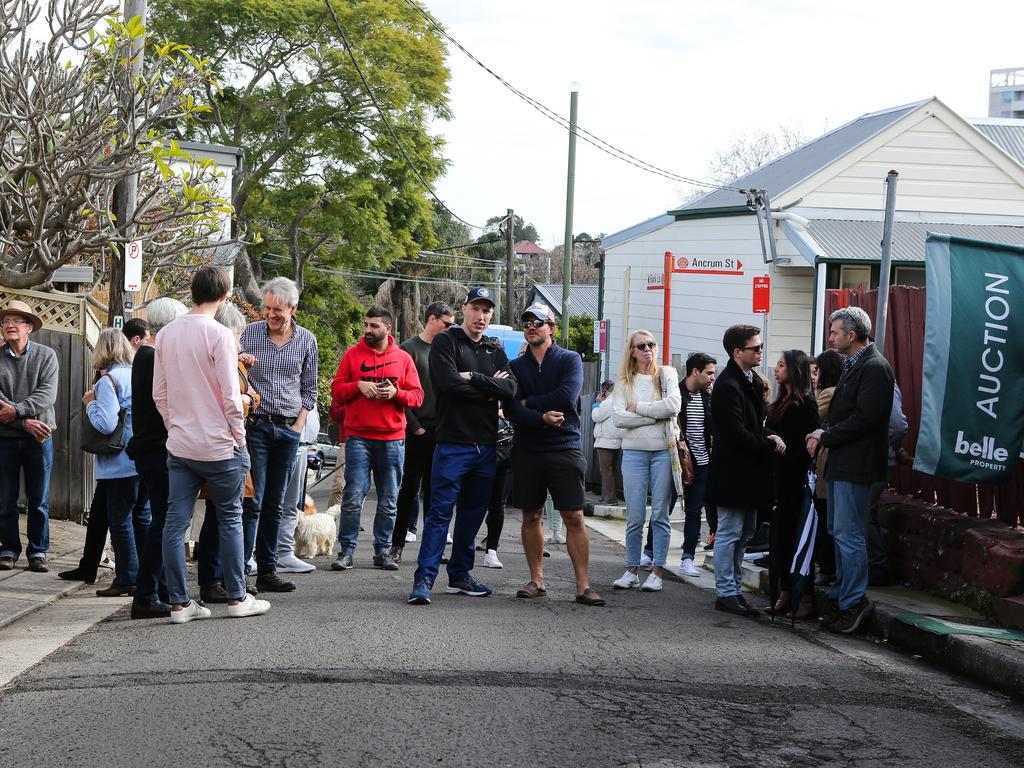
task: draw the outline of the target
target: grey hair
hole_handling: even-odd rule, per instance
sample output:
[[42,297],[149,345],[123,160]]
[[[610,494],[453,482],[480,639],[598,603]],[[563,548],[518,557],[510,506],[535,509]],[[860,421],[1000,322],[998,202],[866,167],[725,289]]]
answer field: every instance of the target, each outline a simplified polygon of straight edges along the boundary
[[842,321],[843,327],[845,332],[855,332],[857,340],[862,342],[868,340],[872,328],[872,324],[869,316],[862,308],[855,306],[851,306],[836,310],[830,316],[830,324],[838,320]]
[[154,335],[161,329],[177,318],[187,313],[188,309],[183,303],[176,299],[169,297],[160,297],[150,302],[146,307],[146,320],[149,325],[151,333]]
[[285,277],[276,277],[268,281],[262,288],[260,293],[264,296],[268,294],[283,301],[290,307],[296,307],[299,300],[299,292],[295,282]]
[[237,307],[231,304],[224,302],[218,310],[215,316],[216,321],[225,326],[234,333],[241,332],[246,327],[247,323],[245,318]]

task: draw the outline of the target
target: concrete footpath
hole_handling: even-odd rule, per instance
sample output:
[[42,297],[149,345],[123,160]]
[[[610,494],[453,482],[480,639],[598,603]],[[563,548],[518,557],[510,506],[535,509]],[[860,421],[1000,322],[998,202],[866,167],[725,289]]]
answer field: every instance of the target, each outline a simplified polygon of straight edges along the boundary
[[[1015,697],[1024,698],[1024,634],[1001,628],[965,607],[922,592],[899,586],[868,589],[868,595],[876,607],[862,638],[888,644],[914,656],[924,658],[950,671]],[[708,600],[714,600],[713,552],[702,549],[708,533],[705,525],[694,563],[705,572],[700,577],[690,578],[679,573],[682,538],[682,514],[677,510],[672,517],[672,540],[666,569],[680,581],[709,591]],[[625,507],[593,506],[595,516],[586,518],[588,527],[614,541],[625,544]],[[752,593],[767,597],[768,585],[768,570],[746,561],[743,566],[743,586]],[[818,626],[817,621],[796,622],[794,631],[810,636],[833,635]],[[828,597],[827,588],[818,588],[816,592],[819,609],[824,607]],[[771,621],[770,616],[762,616],[759,621]],[[777,618],[776,623],[790,623]]]

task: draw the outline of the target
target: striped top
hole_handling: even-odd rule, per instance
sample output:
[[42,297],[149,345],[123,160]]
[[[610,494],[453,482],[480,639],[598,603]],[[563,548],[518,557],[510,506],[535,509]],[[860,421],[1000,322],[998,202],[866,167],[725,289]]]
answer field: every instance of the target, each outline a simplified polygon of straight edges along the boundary
[[686,431],[685,438],[695,464],[702,466],[709,464],[710,459],[708,449],[705,443],[705,416],[703,402],[699,392],[690,396],[689,401],[686,405]]
[[261,404],[252,413],[278,415],[291,419],[295,419],[302,408],[312,411],[316,409],[317,393],[318,349],[315,336],[308,330],[291,321],[292,337],[280,347],[270,338],[266,321],[262,320],[249,324],[243,331],[240,340],[242,351],[254,355],[257,361],[248,371],[251,384],[261,397]]

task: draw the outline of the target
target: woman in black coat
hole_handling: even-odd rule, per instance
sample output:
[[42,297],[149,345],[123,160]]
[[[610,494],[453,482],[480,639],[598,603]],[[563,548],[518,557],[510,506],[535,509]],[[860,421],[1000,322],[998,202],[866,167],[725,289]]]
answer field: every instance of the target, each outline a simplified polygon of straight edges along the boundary
[[813,579],[807,579],[805,595],[791,596],[789,590],[789,577],[793,556],[798,543],[798,524],[804,498],[807,473],[811,465],[811,459],[806,450],[806,436],[819,427],[818,408],[810,387],[810,357],[800,350],[785,350],[780,357],[774,371],[778,389],[775,399],[768,408],[766,426],[781,437],[786,445],[786,453],[776,457],[774,480],[776,514],[773,521],[770,551],[773,559],[773,578],[783,575],[783,588],[774,607],[775,613],[784,614],[796,609],[802,619],[813,612]]

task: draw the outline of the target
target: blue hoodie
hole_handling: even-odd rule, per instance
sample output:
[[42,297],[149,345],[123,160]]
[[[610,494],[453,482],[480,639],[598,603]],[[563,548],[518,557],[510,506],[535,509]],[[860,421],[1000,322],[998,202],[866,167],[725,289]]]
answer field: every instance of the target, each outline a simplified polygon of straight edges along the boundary
[[[515,399],[504,403],[504,413],[515,425],[514,447],[539,452],[563,450],[581,450],[579,402],[583,379],[582,361],[579,354],[552,343],[539,365],[529,349],[509,363],[518,385]],[[558,411],[564,414],[564,423],[558,427],[544,424],[542,417],[547,411]]]

